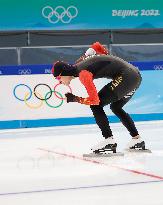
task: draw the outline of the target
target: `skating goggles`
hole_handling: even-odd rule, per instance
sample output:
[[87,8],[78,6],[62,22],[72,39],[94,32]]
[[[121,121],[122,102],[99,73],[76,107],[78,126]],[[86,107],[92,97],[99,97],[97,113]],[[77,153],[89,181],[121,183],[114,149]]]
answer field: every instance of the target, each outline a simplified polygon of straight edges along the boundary
[[59,82],[61,79],[61,75],[58,76],[54,79],[57,79]]
[[59,75],[54,78],[57,79],[59,82],[61,79],[61,75],[62,73],[59,74]]

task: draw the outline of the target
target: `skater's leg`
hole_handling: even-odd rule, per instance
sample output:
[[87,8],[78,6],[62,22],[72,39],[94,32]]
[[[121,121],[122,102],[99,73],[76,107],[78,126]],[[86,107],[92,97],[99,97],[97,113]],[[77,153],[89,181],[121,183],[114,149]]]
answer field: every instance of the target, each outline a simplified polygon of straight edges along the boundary
[[99,152],[100,149],[103,153],[103,148],[105,148],[109,143],[110,147],[109,147],[112,151],[116,152],[116,147],[117,145],[114,140],[113,137],[112,131],[110,127],[108,119],[104,111],[102,106],[91,106],[91,109],[95,118],[97,125],[98,125],[102,132],[102,134],[105,139],[105,140],[101,142],[93,147],[92,148],[93,151],[95,152]]
[[112,132],[110,127],[108,119],[104,111],[103,107],[99,106],[90,106],[94,116],[96,122],[102,132],[102,134],[105,139],[112,136]]
[[128,143],[127,148],[128,149],[141,149],[145,150],[145,143],[141,138],[136,127],[134,122],[128,113],[127,113],[123,110],[123,106],[130,100],[134,93],[133,91],[132,95],[123,97],[122,99],[116,102],[111,103],[110,107],[113,113],[120,119],[123,124],[127,129],[132,137],[131,141]]
[[106,114],[105,113],[103,107],[108,104],[117,100],[116,96],[114,94],[111,90],[110,88],[110,84],[107,85],[103,87],[101,91],[100,91],[98,95],[99,95],[100,101],[100,105],[96,106],[90,106],[91,109],[95,118],[97,124],[101,130],[102,132],[102,134],[105,139],[105,140],[100,143],[92,148],[93,151],[95,152],[101,150],[102,150],[102,153],[105,149],[105,148],[114,152],[116,152],[116,149],[117,145],[114,140],[113,137],[112,131],[109,124],[109,121]]
[[112,133],[107,116],[106,115],[103,108],[104,106],[110,104],[112,102],[116,101],[117,99],[116,97],[110,88],[110,82],[109,84],[103,87],[98,94],[99,96],[100,101],[100,105],[90,106],[90,107],[92,111],[97,124],[101,130],[104,138],[112,137]]
[[119,118],[122,123],[127,129],[132,137],[137,137],[138,139],[139,134],[134,122],[129,114],[127,113],[123,110],[123,106],[131,99],[131,97],[129,98],[123,98],[120,100],[116,102],[111,103],[110,107],[113,113]]

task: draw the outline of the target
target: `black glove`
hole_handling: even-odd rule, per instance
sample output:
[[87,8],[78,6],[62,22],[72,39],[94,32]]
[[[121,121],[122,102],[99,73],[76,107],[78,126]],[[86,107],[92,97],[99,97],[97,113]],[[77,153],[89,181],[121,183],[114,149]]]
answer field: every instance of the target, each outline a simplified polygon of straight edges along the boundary
[[78,97],[74,95],[71,93],[66,93],[65,95],[67,99],[67,103],[72,102],[78,102]]

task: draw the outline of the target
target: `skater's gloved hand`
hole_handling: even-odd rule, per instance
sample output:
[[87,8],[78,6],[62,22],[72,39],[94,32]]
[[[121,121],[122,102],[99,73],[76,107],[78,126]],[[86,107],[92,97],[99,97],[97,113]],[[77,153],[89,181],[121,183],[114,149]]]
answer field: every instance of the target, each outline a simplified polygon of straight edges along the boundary
[[78,102],[78,97],[74,95],[71,93],[66,93],[65,95],[67,99],[67,103],[72,102]]

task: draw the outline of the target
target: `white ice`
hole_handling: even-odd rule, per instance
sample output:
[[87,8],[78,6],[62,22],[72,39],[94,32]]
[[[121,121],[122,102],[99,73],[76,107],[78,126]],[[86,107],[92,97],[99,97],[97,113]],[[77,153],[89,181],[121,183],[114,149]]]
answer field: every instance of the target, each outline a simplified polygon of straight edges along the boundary
[[[152,150],[151,154],[147,153],[143,154],[126,153],[124,157],[102,158],[91,159],[86,162],[82,157],[82,153],[90,153],[90,147],[103,139],[97,125],[92,125],[74,126],[24,129],[0,130],[0,205],[85,205],[98,205],[102,204],[119,205],[163,205],[163,121],[154,121],[152,122],[140,122],[136,124],[141,136],[146,141],[146,146]],[[130,138],[130,136],[125,128],[120,124],[111,124],[115,138],[118,144],[118,151],[123,151]]]

